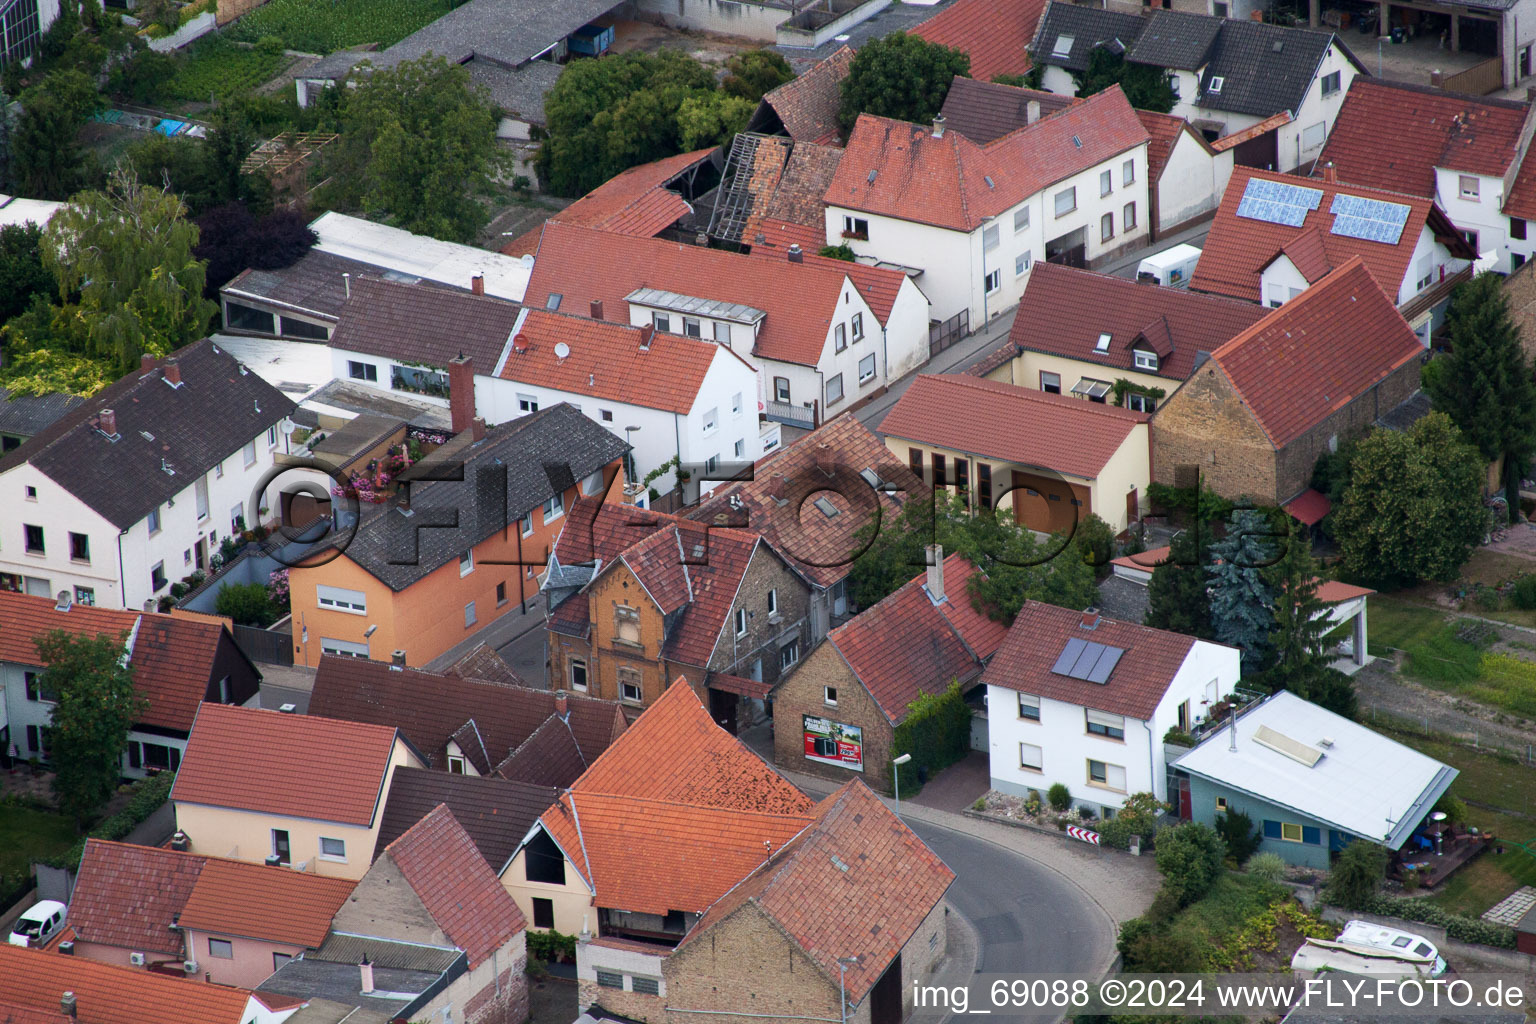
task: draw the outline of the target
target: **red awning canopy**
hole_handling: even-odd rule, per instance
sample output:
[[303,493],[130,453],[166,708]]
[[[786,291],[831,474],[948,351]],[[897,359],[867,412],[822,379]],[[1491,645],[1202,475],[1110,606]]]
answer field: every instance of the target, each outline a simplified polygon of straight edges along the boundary
[[1314,489],[1308,488],[1282,506],[1287,513],[1304,525],[1313,526],[1331,511],[1331,503],[1326,496]]
[[771,684],[742,677],[721,673],[711,673],[706,680],[708,687],[750,698],[765,699],[770,692]]

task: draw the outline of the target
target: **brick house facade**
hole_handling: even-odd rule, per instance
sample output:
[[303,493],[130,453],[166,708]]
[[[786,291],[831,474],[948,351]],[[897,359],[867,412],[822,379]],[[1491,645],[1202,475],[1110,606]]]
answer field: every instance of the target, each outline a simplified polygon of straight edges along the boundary
[[1193,486],[1197,469],[1202,482],[1229,499],[1252,498],[1264,503],[1284,503],[1307,488],[1317,459],[1348,438],[1362,433],[1419,390],[1423,350],[1413,332],[1357,258],[1215,351],[1160,409],[1153,419],[1153,480],[1166,485]]
[[[859,680],[834,644],[824,643],[774,691],[774,761],[782,767],[840,782],[849,778],[852,770],[806,757],[804,718],[823,718],[858,729],[862,738],[862,772],[859,776],[874,790],[887,793],[892,787],[890,762],[895,726]],[[827,704],[827,690],[836,690],[836,706]]]

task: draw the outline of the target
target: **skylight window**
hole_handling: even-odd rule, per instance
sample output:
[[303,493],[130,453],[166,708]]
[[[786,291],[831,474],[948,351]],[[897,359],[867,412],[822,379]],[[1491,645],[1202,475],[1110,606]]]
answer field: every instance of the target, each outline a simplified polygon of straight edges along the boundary
[[1072,138],[1073,143],[1075,148],[1082,149],[1082,142],[1079,136],[1075,135]]
[[881,486],[881,481],[878,475],[870,468],[865,467],[859,474],[864,481],[872,488],[878,490]]
[[1220,76],[1213,76],[1210,80],[1208,86],[1208,93],[1215,95],[1220,94],[1224,83],[1224,77]]
[[1102,333],[1098,338],[1095,347],[1095,352],[1099,354],[1107,353],[1109,349],[1112,335],[1109,333]]
[[823,497],[815,500],[813,504],[819,510],[829,519],[833,518],[840,514],[839,510],[827,498]]
[[1065,57],[1070,54],[1075,41],[1075,37],[1071,35],[1058,35],[1052,51],[1052,55],[1058,57]]
[[563,298],[563,293],[557,293],[551,292],[546,301],[546,308],[550,310],[558,310]]

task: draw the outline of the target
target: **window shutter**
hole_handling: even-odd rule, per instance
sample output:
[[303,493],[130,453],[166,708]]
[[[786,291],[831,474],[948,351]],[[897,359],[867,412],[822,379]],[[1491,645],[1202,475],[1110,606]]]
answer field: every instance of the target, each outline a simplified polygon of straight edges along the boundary
[[1321,832],[1319,828],[1310,826],[1303,826],[1302,830],[1303,836],[1303,843],[1310,845],[1320,845],[1321,841]]
[[1281,826],[1279,822],[1266,819],[1263,823],[1263,834],[1265,838],[1272,839],[1281,839]]

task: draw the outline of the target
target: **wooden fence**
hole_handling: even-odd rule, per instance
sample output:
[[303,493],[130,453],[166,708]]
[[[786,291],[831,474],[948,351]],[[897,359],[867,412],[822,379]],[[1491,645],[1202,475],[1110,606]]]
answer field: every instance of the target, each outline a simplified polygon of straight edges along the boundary
[[1467,69],[1450,75],[1431,74],[1431,84],[1445,91],[1482,96],[1503,88],[1502,67],[1502,58],[1494,57]]

